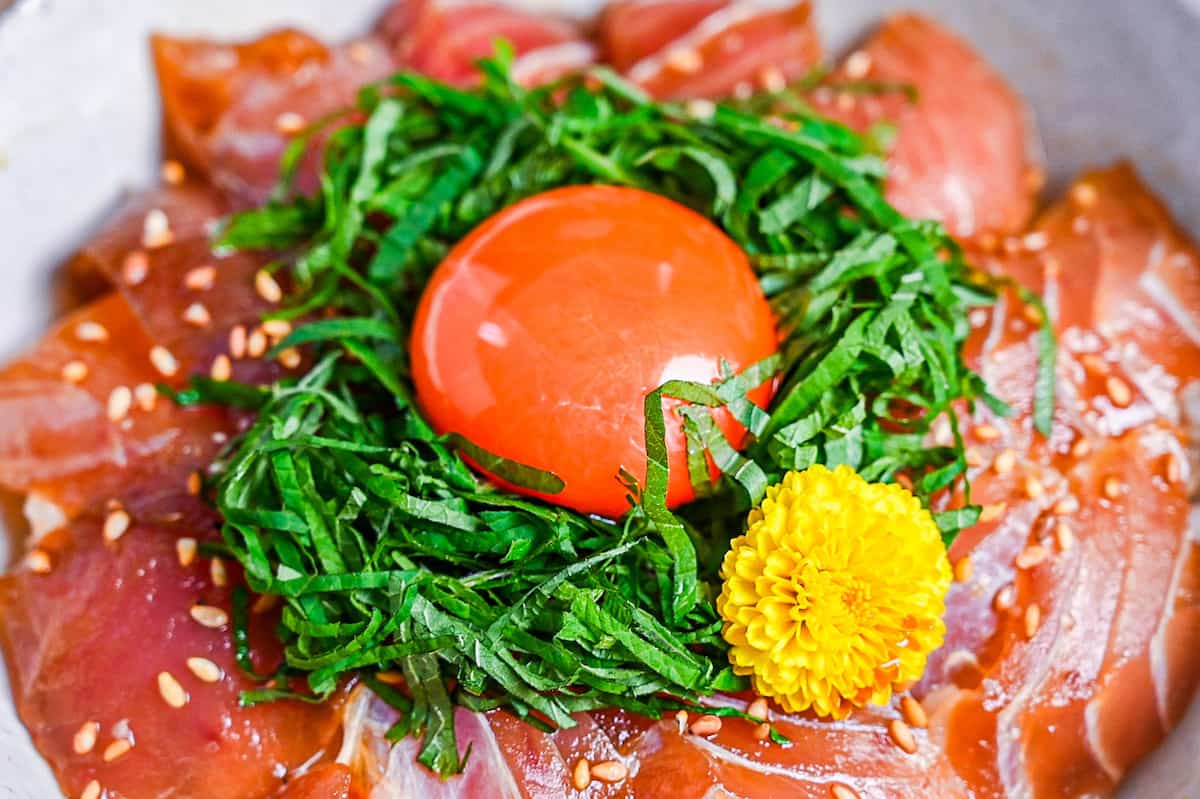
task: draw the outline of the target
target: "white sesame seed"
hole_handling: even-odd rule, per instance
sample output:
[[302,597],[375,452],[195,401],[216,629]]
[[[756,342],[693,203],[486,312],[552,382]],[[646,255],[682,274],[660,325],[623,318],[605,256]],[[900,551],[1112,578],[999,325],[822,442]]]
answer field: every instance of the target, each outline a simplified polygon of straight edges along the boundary
[[133,744],[127,739],[122,738],[117,740],[112,741],[105,749],[102,756],[105,762],[112,762],[128,753],[133,748]]
[[169,159],[163,162],[161,169],[161,174],[163,181],[170,185],[179,185],[183,183],[186,178],[186,173],[182,164],[172,159]]
[[300,366],[302,359],[298,349],[293,347],[286,349],[279,353],[278,360],[281,365],[288,369],[294,369]]
[[268,340],[264,332],[259,327],[250,332],[247,339],[246,354],[251,358],[261,358],[266,352],[269,345]]
[[44,549],[36,548],[28,552],[24,560],[27,567],[33,572],[37,574],[49,574],[53,568],[53,563],[48,553]]
[[761,722],[755,726],[752,735],[756,740],[765,741],[770,737],[771,731],[771,725],[767,722]]
[[224,587],[228,585],[228,572],[223,560],[219,558],[213,558],[210,563],[210,578],[215,587]]
[[267,270],[259,270],[255,276],[255,287],[256,291],[263,300],[274,305],[282,300],[283,294],[281,287],[274,277]]
[[1106,498],[1110,500],[1115,500],[1122,496],[1125,492],[1126,488],[1125,484],[1116,477],[1111,476],[1106,478],[1103,484],[1103,492]]
[[98,780],[92,779],[87,784],[79,795],[79,799],[100,799],[103,790],[101,785]]
[[859,50],[852,53],[845,61],[844,70],[846,77],[852,80],[860,80],[868,74],[872,65],[872,58],[870,54],[864,51]]
[[977,449],[973,447],[967,447],[965,453],[965,459],[968,466],[973,467],[977,467],[983,465],[983,457],[981,452]]
[[1000,430],[990,423],[984,423],[976,426],[973,430],[975,437],[982,441],[987,442],[997,440],[1001,435]]
[[166,704],[172,708],[179,709],[187,705],[189,697],[186,691],[174,676],[168,672],[164,671],[158,674],[157,679],[158,688],[160,695]]
[[1024,630],[1027,638],[1033,638],[1040,626],[1041,617],[1040,612],[1040,608],[1035,602],[1026,608],[1024,615]]
[[157,404],[158,392],[154,385],[147,383],[141,383],[133,388],[134,397],[140,409],[147,412],[153,411]]
[[223,671],[216,663],[209,659],[202,657],[189,657],[186,662],[188,668],[195,677],[205,683],[217,683],[223,676]]
[[995,595],[993,599],[993,607],[996,612],[1006,612],[1010,610],[1014,607],[1016,600],[1016,589],[1011,583],[1002,587]]
[[90,753],[95,748],[100,730],[100,723],[93,721],[87,721],[82,724],[76,732],[73,738],[73,749],[76,754],[83,755]]
[[1027,497],[1031,499],[1036,499],[1042,496],[1045,490],[1043,484],[1035,475],[1028,475],[1024,482],[1024,487]]
[[184,283],[186,288],[193,291],[206,291],[211,289],[215,283],[216,273],[215,267],[208,265],[191,269],[185,274]]
[[680,48],[670,50],[665,60],[666,65],[675,71],[685,74],[693,74],[703,69],[703,56],[693,48]]
[[114,510],[107,515],[103,524],[102,533],[104,540],[110,542],[114,542],[120,539],[128,530],[131,524],[131,518],[127,512],[123,510]]
[[280,599],[278,595],[268,594],[263,594],[257,598],[251,607],[251,612],[257,615],[265,614],[278,606]]
[[182,316],[183,320],[190,325],[197,327],[207,327],[211,322],[211,314],[203,303],[197,302],[193,302],[184,309]]
[[1021,241],[1025,250],[1032,252],[1037,252],[1046,248],[1049,243],[1049,237],[1045,232],[1037,231],[1026,234]]
[[733,94],[736,99],[742,100],[749,99],[754,93],[753,85],[748,81],[739,81],[734,87]]
[[77,360],[73,360],[64,365],[61,371],[61,375],[64,380],[73,383],[79,383],[87,378],[89,371],[88,366],[83,361]]
[[973,574],[973,560],[968,556],[964,556],[955,562],[953,569],[955,580],[960,583],[964,583],[970,580]]
[[924,729],[928,726],[928,717],[924,708],[920,702],[910,695],[906,695],[900,701],[900,709],[905,721],[912,727]]
[[1091,183],[1081,182],[1074,186],[1070,192],[1071,199],[1080,207],[1087,208],[1094,206],[1098,199],[1098,191]]
[[914,754],[917,750],[917,745],[915,737],[910,727],[901,719],[892,719],[888,726],[888,732],[893,742],[903,751],[908,754]]
[[836,107],[839,111],[846,112],[853,110],[856,104],[856,97],[850,92],[843,91],[837,93],[835,103]]
[[144,218],[143,225],[142,243],[145,248],[152,249],[164,246],[171,243],[174,239],[174,235],[171,230],[168,217],[163,210],[156,208],[149,211]]
[[602,782],[609,783],[615,783],[624,780],[628,775],[628,768],[620,761],[611,760],[594,764],[590,767],[591,775],[596,779]]
[[1058,501],[1052,508],[1053,513],[1060,516],[1069,515],[1079,510],[1079,504],[1077,499],[1072,494]]
[[1073,218],[1071,225],[1072,232],[1078,235],[1083,235],[1089,232],[1091,228],[1091,224],[1087,217],[1080,215]]
[[579,791],[586,790],[592,781],[590,770],[590,765],[587,759],[581,758],[576,763],[572,771],[572,784],[575,789]]
[[149,271],[149,260],[147,254],[140,250],[134,250],[127,254],[123,260],[121,273],[123,281],[130,286],[140,285],[147,278]]
[[1073,531],[1066,521],[1060,520],[1056,526],[1054,535],[1056,543],[1060,551],[1064,552],[1070,550],[1074,544],[1074,536]]
[[247,329],[242,325],[236,325],[231,329],[228,342],[230,354],[233,358],[238,359],[244,358],[246,354],[247,338]]
[[693,99],[686,102],[686,108],[687,112],[693,119],[704,120],[710,119],[715,115],[717,107],[715,103],[709,100],[703,99]]
[[1118,407],[1124,408],[1130,405],[1133,399],[1132,390],[1127,382],[1116,376],[1110,376],[1106,381],[1106,391],[1111,401]]
[[79,341],[92,343],[108,341],[109,337],[108,330],[102,325],[93,321],[85,321],[77,325],[75,329],[75,336]]
[[271,319],[263,322],[260,329],[273,340],[279,340],[284,338],[290,334],[292,330],[292,325],[288,320],[282,319]]
[[1181,482],[1183,478],[1183,469],[1181,461],[1175,454],[1170,454],[1166,455],[1165,474],[1166,480],[1171,484],[1176,484]]
[[776,67],[768,66],[760,70],[758,74],[759,85],[766,91],[772,93],[776,93],[781,92],[787,88],[787,81],[783,72]]
[[186,489],[189,495],[196,496],[200,494],[202,487],[202,475],[198,472],[193,470],[188,476],[185,482]]
[[1111,370],[1109,363],[1101,356],[1093,353],[1086,353],[1080,357],[1080,361],[1086,372],[1093,375],[1104,376],[1109,374]]
[[229,620],[228,613],[222,609],[211,605],[198,605],[193,606],[190,610],[190,614],[192,618],[203,626],[214,629],[220,628],[228,624]]
[[840,783],[832,783],[830,786],[830,793],[831,799],[862,799],[856,790],[850,787]]
[[214,360],[210,370],[210,377],[214,380],[221,382],[229,380],[232,376],[232,363],[228,355],[220,354]]
[[1091,442],[1087,438],[1080,437],[1074,444],[1072,447],[1071,452],[1073,456],[1080,458],[1084,457],[1090,453],[1092,448]]
[[166,377],[171,377],[178,373],[179,366],[178,361],[169,350],[160,345],[155,345],[150,351],[149,357],[152,364],[159,373]]
[[366,41],[358,40],[349,44],[347,48],[347,53],[350,59],[357,64],[364,65],[371,63],[374,58],[374,49]]
[[276,128],[280,133],[289,134],[294,134],[299,132],[304,129],[306,122],[303,116],[295,112],[289,111],[279,114],[275,121]]
[[747,715],[756,719],[765,719],[768,717],[769,707],[767,701],[764,697],[759,697],[749,704],[746,710]]
[[979,521],[983,523],[994,521],[1002,517],[1007,508],[1007,502],[999,501],[1001,502],[992,503],[982,506]]
[[1008,448],[997,455],[992,466],[998,474],[1007,474],[1013,470],[1016,462],[1016,453],[1012,448]]
[[182,537],[176,540],[176,551],[178,560],[181,566],[186,567],[190,566],[195,560],[198,549],[198,543],[196,539],[191,537]]
[[1045,547],[1039,544],[1031,544],[1018,554],[1015,560],[1015,564],[1018,569],[1025,570],[1033,568],[1046,560],[1050,554],[1049,550]]
[[720,731],[723,725],[722,721],[719,716],[711,715],[702,715],[688,727],[692,734],[700,736],[712,735]]
[[132,406],[133,398],[131,390],[126,386],[118,386],[113,388],[109,395],[106,408],[107,416],[110,421],[117,422],[125,418]]

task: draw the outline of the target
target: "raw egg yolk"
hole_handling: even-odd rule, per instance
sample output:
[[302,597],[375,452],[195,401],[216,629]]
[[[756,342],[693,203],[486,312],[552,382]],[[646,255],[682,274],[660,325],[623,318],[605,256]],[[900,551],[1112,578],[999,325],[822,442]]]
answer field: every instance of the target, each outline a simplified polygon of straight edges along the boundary
[[[615,517],[630,509],[627,493],[617,479],[621,469],[645,483],[644,401],[647,394],[673,378],[708,383],[720,378],[722,361],[738,371],[777,351],[775,320],[742,250],[708,219],[668,199],[638,190],[605,185],[561,188],[524,200],[487,220],[455,246],[433,274],[417,311],[411,342],[411,358],[418,403],[438,433],[456,432],[494,454],[556,474],[566,485],[560,493],[538,497],[585,512]],[[668,505],[675,506],[694,498],[686,465],[686,443],[674,400],[665,400],[670,476]],[[722,409],[715,419],[731,442],[740,446],[746,432]],[[766,406],[773,386],[765,385],[751,395],[752,402]]]

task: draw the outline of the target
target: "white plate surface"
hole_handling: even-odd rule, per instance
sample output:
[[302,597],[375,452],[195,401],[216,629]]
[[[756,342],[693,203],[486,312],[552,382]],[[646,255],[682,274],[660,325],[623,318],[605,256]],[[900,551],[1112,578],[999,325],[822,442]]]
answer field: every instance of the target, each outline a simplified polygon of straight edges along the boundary
[[[288,23],[336,37],[360,32],[385,4],[380,0],[17,0],[14,8],[0,13],[0,239],[5,249],[0,266],[0,358],[12,354],[36,338],[49,319],[48,291],[50,272],[112,206],[122,189],[150,183],[157,163],[157,109],[145,36],[152,30],[242,38]],[[1199,0],[818,0],[823,31],[836,46],[849,42],[886,10],[915,7],[930,11],[968,36],[1026,95],[1037,114],[1053,180],[1059,182],[1086,165],[1130,155],[1193,233],[1200,233],[1200,21]],[[1200,712],[1194,710],[1187,722],[1132,779],[1121,796],[1175,799],[1200,796]],[[51,799],[59,793],[14,715],[0,668],[0,798]],[[528,4],[588,13],[598,0],[523,0]],[[0,534],[0,566],[4,563],[4,537]]]

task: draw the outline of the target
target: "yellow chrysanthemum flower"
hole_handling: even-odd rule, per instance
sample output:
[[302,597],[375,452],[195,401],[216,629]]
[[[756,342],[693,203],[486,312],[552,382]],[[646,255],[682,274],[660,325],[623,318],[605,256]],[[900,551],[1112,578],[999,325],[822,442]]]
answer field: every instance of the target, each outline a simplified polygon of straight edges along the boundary
[[896,485],[868,483],[851,468],[814,466],[802,472],[789,472],[780,483],[769,488],[761,505],[749,513],[747,532],[734,540],[722,566],[723,589],[717,603],[734,671],[751,677],[755,690],[793,713],[806,710],[840,719],[869,702],[882,704],[922,676],[929,653],[941,645],[945,634],[944,601],[952,576],[942,538],[931,515],[911,493]]

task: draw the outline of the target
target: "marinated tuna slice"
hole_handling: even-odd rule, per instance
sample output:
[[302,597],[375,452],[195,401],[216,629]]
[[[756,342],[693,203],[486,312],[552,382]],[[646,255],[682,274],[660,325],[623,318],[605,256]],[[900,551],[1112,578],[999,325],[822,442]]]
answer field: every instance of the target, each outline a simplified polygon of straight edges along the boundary
[[682,33],[693,30],[704,19],[729,5],[728,0],[621,0],[605,7],[600,17],[599,36],[605,61],[617,70],[624,71],[643,59],[663,50]]
[[216,452],[215,438],[230,429],[228,415],[222,410],[207,408],[184,409],[158,396],[154,385],[165,378],[150,357],[156,345],[126,300],[118,294],[111,294],[62,320],[30,353],[0,371],[0,485],[9,490],[31,495],[27,507],[37,532],[44,532],[81,510],[130,491],[178,490],[192,471],[206,466]]
[[[288,141],[307,126],[353,105],[358,88],[388,75],[395,66],[383,43],[370,37],[343,46],[329,47],[308,35],[292,30],[282,30],[242,44],[156,36],[152,44],[163,107],[165,132],[168,143],[190,167],[240,203],[254,204],[267,198],[277,181],[280,157]],[[316,189],[318,157],[315,149],[297,177],[297,188],[306,192]]]
[[[821,48],[814,24],[811,4],[806,0],[784,8],[765,8],[757,2],[742,0],[720,7],[701,19],[685,33],[678,35],[654,50],[643,55],[625,71],[625,75],[658,99],[718,98],[760,90],[780,91],[790,82],[806,75],[820,62]],[[614,25],[636,10],[619,10],[606,20],[602,34],[607,49],[636,54],[652,39],[666,38],[657,32],[652,38],[639,28],[629,33]],[[662,3],[651,3],[646,23],[682,12],[662,9]],[[625,36],[633,37],[627,44]]]
[[889,156],[888,199],[910,217],[939,219],[956,237],[965,238],[987,232],[1002,233],[1022,230],[1032,214],[1041,179],[1032,120],[1014,91],[967,43],[931,20],[915,14],[903,14],[891,18],[833,75],[833,85],[816,90],[813,100],[818,109],[863,132],[882,121],[894,126],[895,136]]
[[[228,623],[230,588],[214,585],[209,557],[191,554],[189,546],[212,535],[213,522],[198,527],[163,521],[142,521],[140,510],[118,537],[113,519],[119,510],[104,516],[86,516],[44,539],[38,551],[48,556],[48,571],[41,573],[22,568],[0,582],[0,631],[18,712],[67,795],[79,797],[94,780],[106,796],[145,799],[169,796],[244,799],[273,796],[287,776],[337,744],[339,704],[317,705],[288,701],[241,707],[239,692],[256,686],[237,667]],[[252,628],[257,669],[270,669],[278,658],[268,616],[256,616]],[[179,511],[193,518],[203,511]]]
[[587,65],[595,59],[595,51],[576,24],[552,15],[523,11],[501,2],[454,2],[450,0],[401,0],[390,8],[381,21],[379,29],[399,65],[453,84],[468,85],[478,80],[477,60],[496,54],[496,43],[502,39],[512,46],[517,56],[514,74],[527,85],[556,77]]

